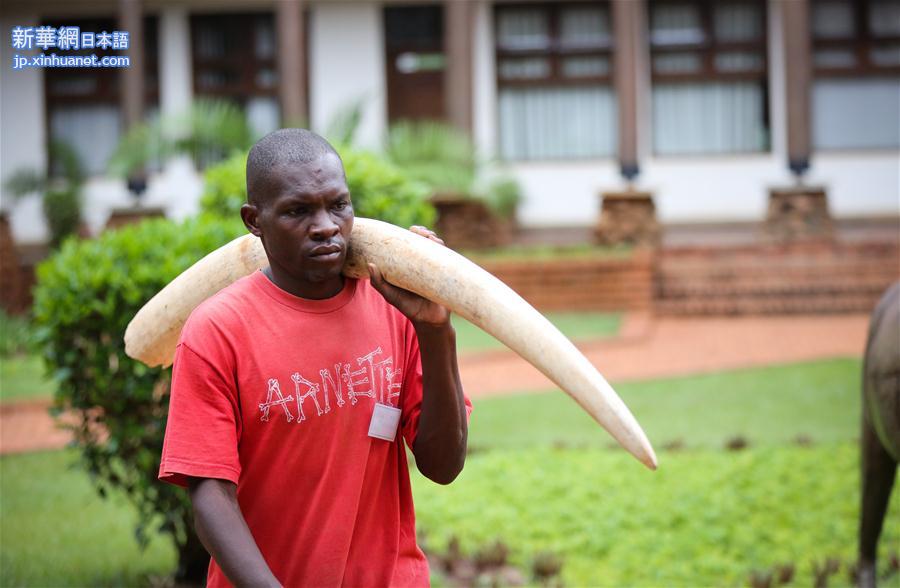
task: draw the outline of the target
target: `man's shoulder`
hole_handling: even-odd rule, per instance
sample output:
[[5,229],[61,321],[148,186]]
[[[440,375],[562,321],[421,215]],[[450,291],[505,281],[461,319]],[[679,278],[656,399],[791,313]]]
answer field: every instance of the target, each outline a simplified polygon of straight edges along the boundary
[[248,307],[259,302],[259,296],[254,296],[253,273],[236,281],[203,301],[191,312],[184,326],[184,332],[219,330],[229,328],[245,314]]

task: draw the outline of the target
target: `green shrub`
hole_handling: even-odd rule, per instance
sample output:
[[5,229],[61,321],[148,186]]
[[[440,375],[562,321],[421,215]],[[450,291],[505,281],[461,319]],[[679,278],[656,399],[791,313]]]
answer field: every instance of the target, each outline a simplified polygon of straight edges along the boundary
[[[401,170],[377,155],[348,147],[337,147],[342,158],[356,215],[383,220],[404,227],[415,224],[430,225],[434,219],[434,210],[426,200],[428,192],[425,186],[412,180]],[[215,166],[208,168],[205,173],[205,189],[201,201],[201,209],[205,212],[237,219],[241,205],[246,201],[246,182],[245,178],[246,154],[238,154]]]
[[405,121],[390,126],[385,143],[385,151],[388,158],[415,179],[426,184],[435,192],[447,191],[467,194],[471,192],[477,173],[477,164],[475,148],[468,136],[451,126],[435,122],[411,122]]
[[435,211],[427,201],[428,191],[424,185],[410,179],[402,170],[375,154],[348,148],[339,148],[343,162],[356,215],[386,221],[402,227],[408,227],[415,224],[429,226],[434,223]]
[[41,193],[42,201],[42,210],[49,229],[51,245],[56,248],[68,235],[77,233],[81,220],[82,197],[81,192],[85,177],[84,166],[76,150],[69,144],[59,141],[54,141],[49,145],[53,168],[48,176],[42,169],[22,168],[15,171],[5,185],[15,199],[34,193]]
[[123,177],[142,174],[145,167],[156,165],[170,157],[189,155],[200,169],[220,161],[236,151],[246,151],[253,142],[253,134],[241,107],[227,100],[215,99],[198,99],[193,102],[187,111],[171,115],[157,116],[131,128],[120,140],[108,163],[108,170],[113,175]]
[[204,174],[204,190],[200,200],[201,210],[220,216],[228,218],[239,218],[241,205],[246,202],[246,166],[247,156],[246,152],[239,152],[219,164],[207,168]]
[[171,534],[179,551],[179,577],[201,581],[205,574],[206,554],[190,529],[190,510],[185,492],[156,481],[167,414],[169,370],[151,369],[125,355],[123,337],[127,324],[143,304],[183,270],[213,249],[245,231],[238,218],[230,221],[206,216],[181,223],[160,219],[105,233],[93,241],[67,240],[58,252],[39,266],[33,313],[38,326],[36,337],[57,383],[56,408],[72,410],[78,417],[72,428],[84,462],[102,496],[111,488],[121,488],[137,506],[141,522],[135,533],[143,544],[156,529]]

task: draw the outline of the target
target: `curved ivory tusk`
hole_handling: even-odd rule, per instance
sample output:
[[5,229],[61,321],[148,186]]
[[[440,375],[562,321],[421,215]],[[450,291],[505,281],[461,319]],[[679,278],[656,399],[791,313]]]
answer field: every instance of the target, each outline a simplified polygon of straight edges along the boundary
[[[456,252],[404,229],[380,221],[356,217],[354,222],[349,253],[342,272],[349,277],[368,278],[367,261],[376,264],[389,282],[443,305],[486,331],[530,362],[574,399],[627,450],[651,469],[656,469],[656,456],[641,427],[613,389],[582,353],[543,316],[511,289],[489,273]],[[263,248],[258,238],[247,235],[233,241],[208,255],[177,277],[142,308],[128,326],[125,336],[126,354],[151,366],[171,364],[181,329],[191,311],[205,299],[241,277],[268,265]]]

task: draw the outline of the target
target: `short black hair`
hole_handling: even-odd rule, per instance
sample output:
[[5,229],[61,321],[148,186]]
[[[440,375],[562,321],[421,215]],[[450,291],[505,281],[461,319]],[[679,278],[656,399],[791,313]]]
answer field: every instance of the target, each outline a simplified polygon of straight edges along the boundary
[[261,193],[265,191],[266,180],[272,169],[285,164],[305,164],[319,160],[323,155],[332,154],[340,160],[339,154],[327,140],[310,130],[297,128],[285,128],[270,133],[258,141],[250,150],[247,161],[246,172],[247,197],[250,204],[259,204]]

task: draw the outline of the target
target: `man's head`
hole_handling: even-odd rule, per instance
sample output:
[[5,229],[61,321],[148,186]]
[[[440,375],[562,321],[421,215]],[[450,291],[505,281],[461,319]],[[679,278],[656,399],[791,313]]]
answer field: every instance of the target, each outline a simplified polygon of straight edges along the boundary
[[276,284],[295,294],[312,298],[333,295],[342,285],[340,274],[347,251],[347,245],[353,223],[353,210],[341,160],[332,146],[323,138],[310,131],[301,129],[282,129],[269,134],[254,145],[249,154],[247,165],[247,182],[248,202],[242,207],[241,216],[249,231],[262,240]]

